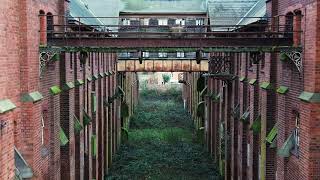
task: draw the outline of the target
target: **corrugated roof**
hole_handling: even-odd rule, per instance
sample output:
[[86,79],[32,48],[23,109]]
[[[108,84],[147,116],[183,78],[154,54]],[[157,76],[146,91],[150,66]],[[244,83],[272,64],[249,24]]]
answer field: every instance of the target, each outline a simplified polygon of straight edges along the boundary
[[206,4],[206,0],[119,0],[123,3],[123,7],[124,8],[119,11],[124,12],[149,13],[181,13],[202,12],[206,12],[207,9]]
[[82,18],[80,19],[81,23],[83,24],[90,25],[103,25],[103,23],[97,18],[96,17],[93,12],[89,9],[88,5],[86,4],[81,0],[72,0],[70,3],[70,15],[71,17],[75,17],[74,19],[74,20],[79,21],[76,17],[90,17],[88,18]]
[[210,19],[210,25],[224,25],[231,26],[227,28],[221,27],[217,28],[212,28],[213,31],[226,31],[232,29],[232,25],[244,25],[260,20],[255,18],[244,18],[247,17],[258,17],[265,16],[266,9],[265,0],[208,0],[208,11]]
[[[264,0],[259,0],[247,13],[245,16],[246,17],[251,17],[249,18],[245,18],[241,19],[238,23],[238,25],[247,25],[255,22],[261,20],[261,17],[265,17],[266,15],[266,1]],[[253,17],[260,17],[258,18],[251,18]]]

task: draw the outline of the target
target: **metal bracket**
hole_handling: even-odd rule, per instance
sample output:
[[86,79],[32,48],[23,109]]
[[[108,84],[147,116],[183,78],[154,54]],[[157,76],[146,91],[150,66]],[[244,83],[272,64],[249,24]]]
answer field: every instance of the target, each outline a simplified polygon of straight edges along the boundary
[[286,55],[295,65],[300,74],[302,73],[303,65],[302,66],[303,56],[302,51],[296,50],[286,50],[288,51],[284,51],[282,52],[286,54]]
[[49,50],[42,50],[42,48],[39,52],[39,72],[40,78],[41,78],[45,70],[49,63],[50,64],[52,62],[58,60],[55,58],[58,58],[60,54],[60,52],[59,51]]

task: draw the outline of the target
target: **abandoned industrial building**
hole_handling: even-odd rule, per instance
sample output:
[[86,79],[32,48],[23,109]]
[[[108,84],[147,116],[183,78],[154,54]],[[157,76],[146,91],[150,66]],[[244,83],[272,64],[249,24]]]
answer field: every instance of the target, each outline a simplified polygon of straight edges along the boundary
[[204,180],[208,179],[243,180],[320,180],[320,0],[50,0],[0,0],[0,180],[22,179],[53,180],[94,180],[115,179],[144,180],[151,179]]

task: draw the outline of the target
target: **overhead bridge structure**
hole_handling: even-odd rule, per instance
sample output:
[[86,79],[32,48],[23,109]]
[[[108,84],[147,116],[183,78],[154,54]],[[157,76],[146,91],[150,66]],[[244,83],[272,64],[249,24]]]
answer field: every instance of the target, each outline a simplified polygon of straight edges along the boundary
[[[133,17],[98,17],[103,21],[111,22],[107,25],[91,25],[83,24],[91,17],[73,17],[73,23],[69,23],[65,25],[59,24],[54,25],[51,29],[39,33],[48,34],[49,38],[47,43],[52,46],[85,47],[101,47],[113,49],[119,49],[138,48],[142,49],[151,48],[193,48],[236,47],[283,47],[292,46],[292,35],[300,32],[287,31],[293,28],[289,24],[285,24],[284,17],[279,16],[270,18],[262,17],[242,17],[250,21],[257,21],[248,25],[240,25],[234,24],[230,25],[208,25],[209,18],[202,18],[204,24],[194,25],[139,25],[147,17],[135,17],[137,24],[127,25],[122,21]],[[218,17],[225,19],[237,17]],[[151,15],[148,19],[153,19]],[[169,19],[174,17],[164,17]],[[68,17],[63,17],[68,20]],[[123,22],[117,24],[116,22]],[[189,17],[183,17],[186,19]]]
[[[44,36],[48,36],[48,45],[51,47],[59,47],[63,51],[73,51],[114,52],[118,53],[129,52],[134,52],[140,54],[137,59],[131,58],[118,58],[117,65],[120,72],[153,72],[157,71],[186,72],[208,72],[208,60],[202,59],[202,57],[193,58],[175,59],[173,57],[158,59],[142,57],[143,52],[187,52],[210,53],[214,52],[218,53],[243,52],[261,52],[290,51],[293,44],[293,36],[301,32],[294,32],[291,24],[286,24],[283,16],[271,17],[242,17],[247,20],[254,23],[243,25],[236,24],[220,25],[215,24],[209,25],[213,21],[201,16],[202,24],[194,25],[177,24],[155,25],[150,24],[146,25],[142,25],[146,18],[145,16],[141,17],[136,16],[132,17],[98,17],[104,22],[110,22],[110,24],[86,24],[91,17],[63,17],[68,23],[64,25],[62,24],[53,24],[51,28],[39,32]],[[124,21],[130,19],[135,19],[134,23],[129,24]],[[241,17],[219,17],[219,18],[223,20]],[[168,19],[178,18],[176,17],[164,17]],[[156,18],[151,16],[146,19]],[[189,17],[178,17],[187,19]]]

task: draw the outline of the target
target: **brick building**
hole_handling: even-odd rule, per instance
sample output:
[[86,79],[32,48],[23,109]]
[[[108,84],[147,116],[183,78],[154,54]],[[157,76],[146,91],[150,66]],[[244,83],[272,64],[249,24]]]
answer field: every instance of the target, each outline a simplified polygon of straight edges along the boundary
[[[238,12],[239,17],[248,16],[256,17],[255,14],[261,13],[261,9],[265,9],[266,17],[275,17],[269,21],[273,28],[283,28],[287,30],[288,25],[293,25],[293,33],[283,36],[292,36],[294,43],[292,52],[283,51],[263,53],[249,52],[240,52],[236,53],[228,52],[212,53],[209,58],[209,76],[205,79],[200,77],[200,73],[185,74],[184,96],[188,103],[189,109],[200,128],[204,126],[207,147],[220,167],[220,172],[227,179],[320,179],[319,152],[319,112],[318,59],[319,10],[319,1],[268,0],[270,1],[257,1],[252,4],[245,2],[239,5],[249,10],[245,12],[238,11],[226,1],[210,1],[209,10],[218,7],[225,13],[229,10]],[[215,65],[217,59],[223,60],[227,63],[231,62],[231,67],[227,73],[233,77],[218,77]],[[202,108],[205,103],[206,116],[197,116],[197,111]],[[207,85],[203,92],[207,95],[200,94],[205,85],[197,91],[197,83]],[[286,21],[285,26],[281,27],[276,24],[280,21]],[[237,23],[240,19],[233,18]],[[211,19],[215,17],[213,12]]]
[[[262,47],[240,47],[237,52],[222,48],[218,51],[206,46],[209,60],[209,72],[204,74],[196,71],[201,71],[201,67],[185,74],[179,82],[184,83],[183,96],[187,107],[192,115],[199,138],[203,138],[207,148],[219,166],[221,175],[228,179],[320,179],[320,135],[319,110],[320,92],[318,60],[319,50],[319,20],[320,4],[319,0],[253,0],[248,2],[228,0],[195,0],[185,5],[183,1],[174,1],[175,6],[167,2],[161,2],[162,8],[150,10],[149,6],[138,6],[129,0],[124,0],[127,4],[127,9],[118,11],[112,3],[112,16],[120,16],[116,24],[125,25],[135,32],[133,25],[152,26],[159,26],[163,32],[160,38],[168,31],[180,37],[170,37],[180,42],[184,40],[188,47],[173,53],[172,57],[166,52],[150,51],[158,48],[149,48],[141,58],[172,58],[198,58],[202,47],[191,47],[193,43],[174,30],[175,26],[196,26],[192,32],[194,42],[200,37],[203,42],[208,42],[207,35],[214,42],[219,35],[210,33],[228,31],[231,38],[224,40],[242,38],[241,33],[246,33],[247,39],[263,36],[258,32],[264,27],[263,32],[279,32],[268,36],[284,37],[293,40],[293,45],[284,49],[275,46],[265,51]],[[138,101],[138,87],[139,83],[136,72],[123,71],[118,72],[117,66],[118,54],[112,51],[97,51],[80,46],[67,49],[56,48],[47,43],[58,33],[74,38],[83,37],[97,44],[99,35],[103,35],[103,40],[116,37],[111,35],[114,29],[106,29],[108,20],[97,18],[82,0],[54,0],[49,2],[45,0],[2,0],[0,8],[0,98],[0,179],[103,179],[112,163],[112,157],[117,150],[121,141],[120,135],[126,134],[129,127],[129,120]],[[158,46],[157,41],[145,43],[139,38],[145,45]],[[182,62],[176,65],[172,62],[171,67],[184,66]],[[192,67],[195,63],[188,61],[186,67]],[[66,47],[72,41],[62,41]],[[147,65],[146,71],[156,71]],[[68,19],[55,15],[69,15]],[[153,0],[146,3],[158,3]],[[166,45],[175,47],[166,41]],[[189,19],[182,18],[187,14]],[[135,53],[143,51],[136,49]],[[228,29],[222,29],[225,25]]]
[[[58,52],[54,49],[43,51],[47,43],[47,39],[51,36],[50,31],[54,29],[53,24],[64,24],[64,18],[55,15],[63,15],[69,12],[71,16],[84,16],[91,17],[89,21],[80,22],[88,25],[82,31],[92,30],[97,27],[92,27],[89,23],[102,24],[85,5],[82,1],[57,0],[48,2],[43,0],[29,1],[18,1],[6,0],[1,2],[1,39],[2,45],[0,49],[1,54],[0,93],[0,118],[1,130],[0,137],[1,141],[0,148],[0,179],[103,179],[112,161],[112,156],[116,151],[120,143],[121,121],[128,119],[128,115],[123,116],[120,112],[120,105],[127,106],[130,114],[137,101],[137,77],[135,73],[118,74],[122,81],[117,80],[117,74],[116,64],[117,54],[113,53],[91,52]],[[71,23],[81,23],[74,19]],[[126,83],[131,85],[126,87]]]

